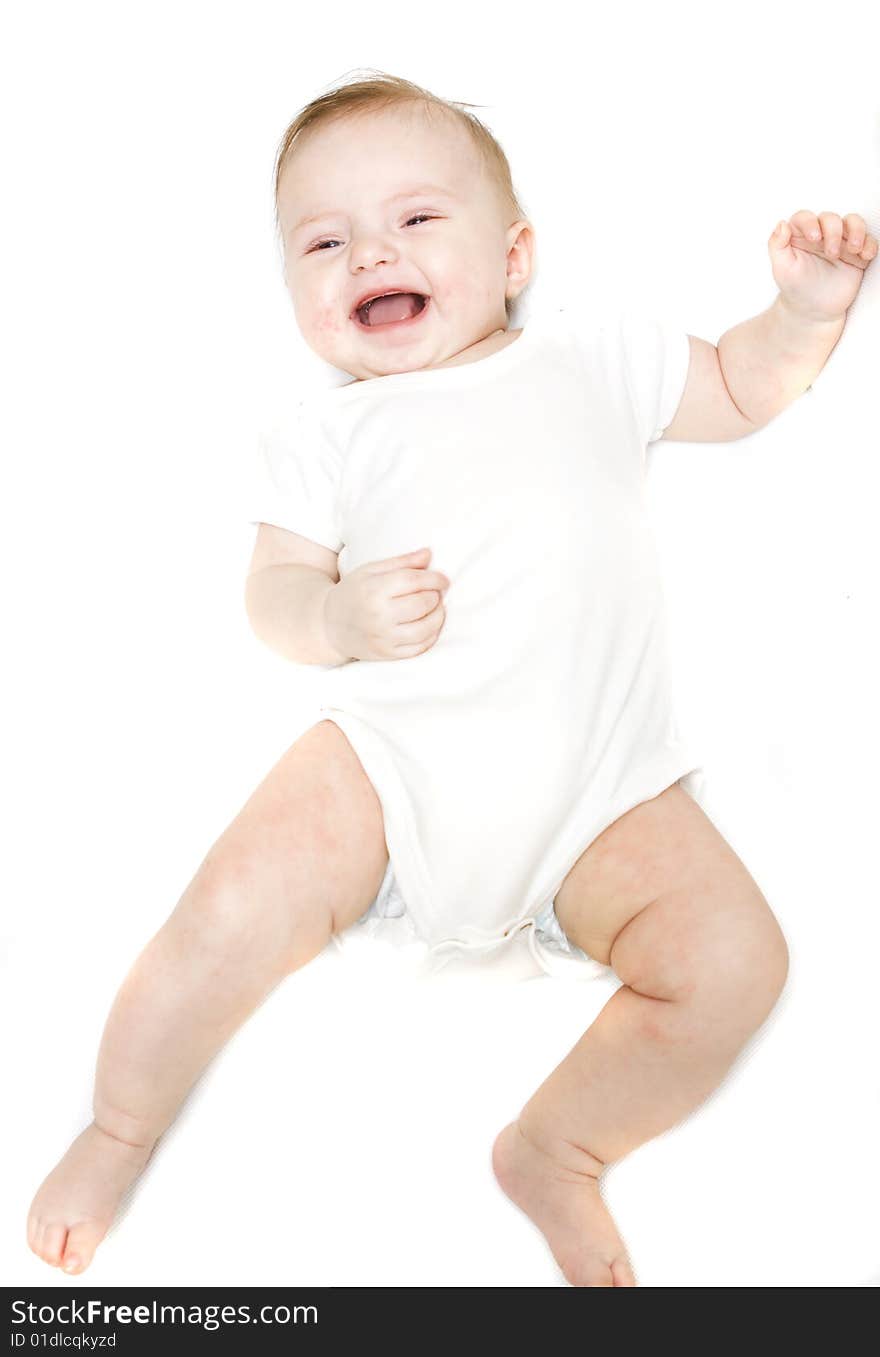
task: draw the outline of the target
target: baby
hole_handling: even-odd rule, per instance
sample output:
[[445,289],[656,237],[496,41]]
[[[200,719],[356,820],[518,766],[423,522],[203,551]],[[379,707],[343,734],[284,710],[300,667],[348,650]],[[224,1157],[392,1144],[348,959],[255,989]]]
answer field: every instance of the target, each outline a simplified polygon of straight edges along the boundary
[[38,1189],[27,1224],[30,1249],[71,1275],[87,1269],[126,1192],[206,1065],[279,982],[367,919],[405,924],[435,958],[457,948],[489,952],[524,932],[545,969],[566,949],[573,963],[613,968],[621,983],[597,1018],[494,1141],[491,1162],[500,1186],[540,1229],[571,1286],[636,1286],[634,1269],[599,1189],[604,1168],[689,1115],[716,1087],[776,1003],[786,981],[789,953],[778,923],[750,873],[683,785],[696,763],[679,733],[666,667],[662,600],[643,491],[646,444],[658,440],[729,442],[764,426],[810,385],[839,338],[876,244],[860,216],[798,211],[767,242],[777,295],[770,308],[710,343],[633,313],[601,318],[558,310],[511,331],[509,305],[527,287],[535,261],[535,233],[518,205],[503,150],[475,117],[408,82],[378,73],[317,98],[290,125],[279,150],[275,189],[288,289],[303,338],[318,356],[354,379],[297,404],[285,429],[267,439],[245,604],[256,636],[290,661],[324,667],[322,715],[277,762],[206,856],[170,916],[127,975],[106,1023],[97,1063],[92,1120]]

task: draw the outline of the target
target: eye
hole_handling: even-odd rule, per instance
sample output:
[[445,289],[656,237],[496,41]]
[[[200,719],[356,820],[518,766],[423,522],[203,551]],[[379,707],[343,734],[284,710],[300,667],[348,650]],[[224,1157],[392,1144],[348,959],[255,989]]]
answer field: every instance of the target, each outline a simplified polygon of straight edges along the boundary
[[[315,244],[307,253],[323,250],[325,246],[340,243],[332,239],[321,241]],[[405,224],[408,225],[412,222],[432,220],[437,218],[435,216],[427,214],[417,214],[408,220]]]

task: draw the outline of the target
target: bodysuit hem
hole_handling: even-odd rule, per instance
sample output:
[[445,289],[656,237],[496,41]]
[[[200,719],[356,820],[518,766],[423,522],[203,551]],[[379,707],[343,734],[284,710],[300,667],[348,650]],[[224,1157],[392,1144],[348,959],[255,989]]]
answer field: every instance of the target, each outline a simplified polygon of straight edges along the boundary
[[[319,719],[331,720],[345,733],[373,786],[383,810],[389,869],[399,886],[416,938],[427,946],[427,970],[436,969],[433,962],[441,953],[488,952],[508,942],[519,930],[527,929],[529,947],[540,968],[549,975],[570,974],[575,966],[587,977],[609,973],[609,967],[589,956],[569,941],[573,956],[555,958],[537,934],[536,917],[551,904],[573,865],[606,828],[635,806],[657,796],[669,786],[689,776],[704,777],[703,767],[692,755],[686,742],[668,743],[628,775],[622,791],[593,823],[585,829],[586,813],[570,813],[571,829],[553,852],[553,866],[544,873],[544,886],[521,912],[493,931],[473,925],[462,925],[458,936],[436,936],[442,930],[430,926],[435,916],[430,904],[430,880],[405,792],[391,757],[367,725],[350,713],[328,706],[320,708]],[[588,803],[595,795],[594,791],[581,798]],[[336,934],[332,940],[345,951]]]

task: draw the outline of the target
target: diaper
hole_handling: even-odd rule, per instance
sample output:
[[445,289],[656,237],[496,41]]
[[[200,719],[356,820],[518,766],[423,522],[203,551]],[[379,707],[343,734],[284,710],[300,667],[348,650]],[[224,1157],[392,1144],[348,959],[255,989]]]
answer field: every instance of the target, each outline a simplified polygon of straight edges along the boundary
[[553,900],[548,901],[534,916],[522,919],[498,936],[472,925],[460,925],[454,938],[445,939],[432,947],[420,937],[408,911],[389,859],[378,894],[364,915],[341,934],[333,934],[333,941],[339,951],[349,954],[369,939],[371,944],[386,944],[405,967],[413,967],[418,974],[429,976],[450,967],[460,972],[462,963],[476,961],[482,970],[489,964],[510,976],[526,976],[541,972],[556,978],[586,980],[613,974],[609,967],[590,957],[567,938],[556,915]]

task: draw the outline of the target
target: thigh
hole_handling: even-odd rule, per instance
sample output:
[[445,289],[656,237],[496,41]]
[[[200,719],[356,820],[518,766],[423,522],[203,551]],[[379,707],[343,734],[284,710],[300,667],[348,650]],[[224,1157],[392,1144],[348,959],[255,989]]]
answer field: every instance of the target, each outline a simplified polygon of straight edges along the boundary
[[357,755],[339,727],[325,719],[306,730],[270,770],[232,822],[212,846],[201,865],[200,874],[219,882],[239,899],[249,897],[289,915],[292,924],[309,936],[315,948],[324,945],[332,933],[344,930],[368,909],[380,887],[388,861],[382,807]]
[[[676,782],[657,796],[634,807],[601,833],[572,867],[554,901],[558,920],[569,939],[602,964],[610,964],[614,942],[628,923],[657,901],[668,901],[667,925],[673,902],[681,915],[685,901],[693,915],[700,911],[707,921],[716,919],[720,926],[722,909],[742,917],[757,914],[772,918],[766,901],[743,863],[696,801]],[[699,923],[696,917],[680,918],[681,929],[694,929]]]

